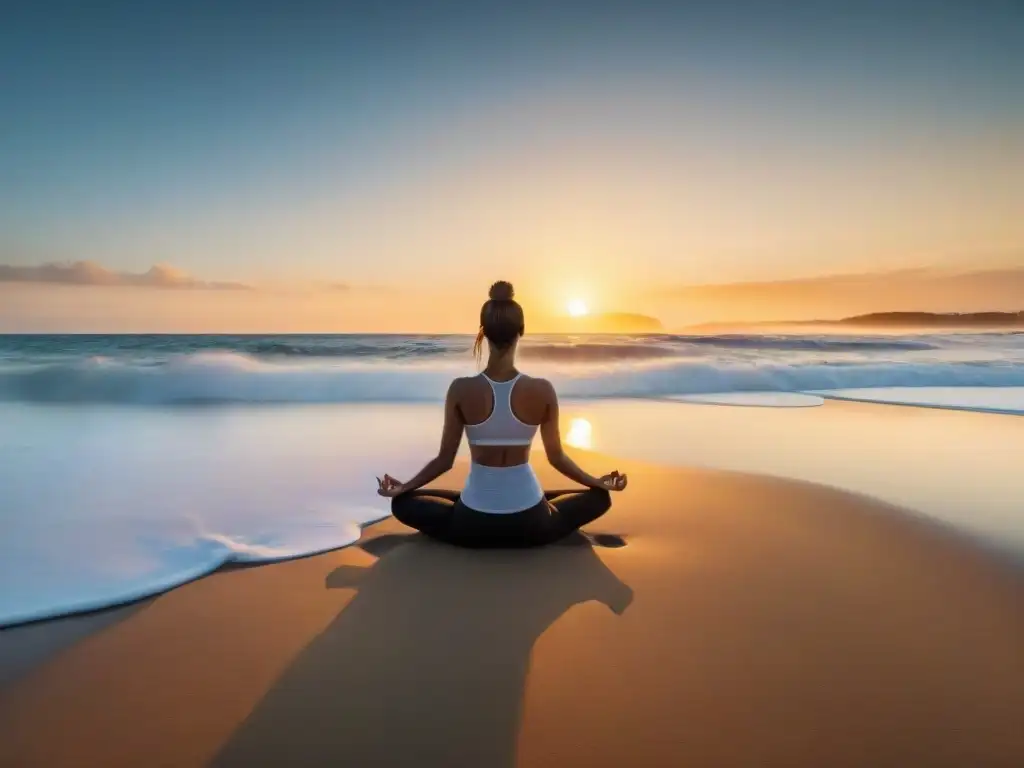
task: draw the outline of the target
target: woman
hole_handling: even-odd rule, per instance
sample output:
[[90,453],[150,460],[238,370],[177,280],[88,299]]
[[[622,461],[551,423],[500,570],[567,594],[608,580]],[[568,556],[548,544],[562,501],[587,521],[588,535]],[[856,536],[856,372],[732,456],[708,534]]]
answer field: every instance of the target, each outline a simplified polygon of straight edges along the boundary
[[[467,547],[530,547],[554,542],[603,515],[611,506],[609,491],[622,491],[627,485],[627,476],[616,471],[598,478],[583,471],[563,450],[559,428],[559,411],[556,393],[548,381],[523,375],[515,368],[515,353],[524,329],[524,315],[509,282],[499,281],[491,287],[488,301],[483,304],[474,352],[479,359],[484,338],[488,341],[489,360],[482,374],[453,381],[446,396],[444,424],[439,454],[406,484],[388,475],[378,479],[380,495],[391,498],[393,515],[401,522],[439,540]],[[589,490],[544,492],[528,462],[531,443],[539,427],[550,465]],[[467,437],[472,461],[464,491],[418,490],[452,468],[464,429]]]

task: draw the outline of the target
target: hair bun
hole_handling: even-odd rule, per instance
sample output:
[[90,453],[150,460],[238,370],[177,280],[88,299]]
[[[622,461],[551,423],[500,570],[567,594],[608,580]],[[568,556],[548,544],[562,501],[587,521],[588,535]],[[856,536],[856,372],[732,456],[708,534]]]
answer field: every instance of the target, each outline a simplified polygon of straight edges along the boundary
[[496,281],[491,287],[489,291],[489,299],[495,301],[510,301],[514,299],[514,289],[511,283],[506,281]]

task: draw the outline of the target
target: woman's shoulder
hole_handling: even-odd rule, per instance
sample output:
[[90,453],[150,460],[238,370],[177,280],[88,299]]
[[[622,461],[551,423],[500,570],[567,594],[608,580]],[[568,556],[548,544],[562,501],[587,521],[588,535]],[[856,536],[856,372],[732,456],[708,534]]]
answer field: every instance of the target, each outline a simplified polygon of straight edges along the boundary
[[516,386],[522,386],[537,394],[550,395],[554,395],[554,387],[549,380],[541,377],[536,377],[525,374],[521,374]]
[[478,376],[466,376],[462,377],[457,377],[453,379],[449,387],[449,392],[454,393],[467,390],[465,389],[480,378]]
[[[548,379],[520,373],[515,385],[517,389],[525,390],[533,394],[554,396],[555,392],[554,386]],[[474,391],[474,388],[484,389],[484,379],[479,375],[457,377],[450,383],[449,393],[456,395]]]

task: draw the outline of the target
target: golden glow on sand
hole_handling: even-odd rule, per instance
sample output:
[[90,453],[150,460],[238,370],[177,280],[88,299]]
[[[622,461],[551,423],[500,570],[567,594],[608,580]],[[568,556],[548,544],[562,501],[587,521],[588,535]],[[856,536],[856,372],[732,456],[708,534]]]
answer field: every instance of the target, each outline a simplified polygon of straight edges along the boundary
[[592,425],[587,419],[581,418],[575,418],[571,420],[569,428],[564,441],[570,446],[587,450],[591,450],[593,446],[592,437]]
[[585,302],[580,299],[574,299],[568,302],[567,309],[570,316],[577,317],[588,315],[588,308]]

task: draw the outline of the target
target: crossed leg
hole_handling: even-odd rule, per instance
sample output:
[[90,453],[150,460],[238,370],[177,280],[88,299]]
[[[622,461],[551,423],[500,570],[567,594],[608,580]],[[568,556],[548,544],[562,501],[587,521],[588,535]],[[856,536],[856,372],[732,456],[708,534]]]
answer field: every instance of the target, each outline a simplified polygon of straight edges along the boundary
[[451,526],[455,505],[459,501],[460,492],[440,489],[427,489],[408,492],[395,497],[392,501],[392,512],[395,518],[404,524],[437,539],[445,540],[448,536]]
[[547,543],[561,539],[604,515],[611,507],[610,491],[602,489],[589,489],[585,490],[551,491],[544,494],[552,510],[551,523],[549,527]]
[[[509,538],[509,546],[538,546],[554,542],[567,536],[606,513],[611,507],[610,492],[601,489],[546,491],[542,504],[546,505],[550,516],[540,525],[535,525],[535,515],[529,515],[530,523],[522,523],[527,527]],[[436,539],[471,546],[492,546],[501,542],[485,541],[493,536],[482,535],[474,537],[457,536],[461,541],[455,541],[452,523],[460,496],[458,491],[425,489],[403,494],[392,499],[392,514],[402,523]],[[544,512],[535,508],[529,511]],[[480,541],[472,543],[478,537]]]

